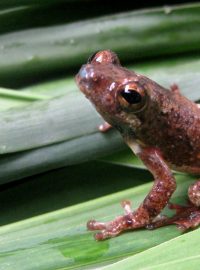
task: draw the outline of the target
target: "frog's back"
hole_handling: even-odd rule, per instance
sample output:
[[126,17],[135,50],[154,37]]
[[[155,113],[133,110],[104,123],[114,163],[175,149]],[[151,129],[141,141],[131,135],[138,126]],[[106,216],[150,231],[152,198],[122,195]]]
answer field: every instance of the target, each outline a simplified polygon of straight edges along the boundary
[[164,158],[172,168],[181,171],[200,174],[200,109],[197,104],[194,103],[178,93],[174,93],[164,90],[167,94],[163,99],[159,97],[159,107],[156,108],[154,103],[153,111],[151,107],[146,111],[147,115],[145,122],[139,132],[139,136],[145,144],[155,146],[159,148],[162,151]]

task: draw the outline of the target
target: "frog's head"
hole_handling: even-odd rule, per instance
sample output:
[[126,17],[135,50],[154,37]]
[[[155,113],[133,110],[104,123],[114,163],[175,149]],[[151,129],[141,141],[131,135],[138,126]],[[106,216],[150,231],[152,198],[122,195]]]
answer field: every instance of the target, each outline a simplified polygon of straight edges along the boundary
[[76,81],[80,89],[95,106],[97,110],[103,117],[106,121],[117,128],[122,132],[130,128],[134,130],[140,125],[141,121],[140,117],[137,115],[142,113],[148,103],[149,93],[147,94],[145,77],[127,69],[122,67],[116,54],[108,50],[100,51],[91,56],[86,64],[82,66],[79,72],[76,76]]

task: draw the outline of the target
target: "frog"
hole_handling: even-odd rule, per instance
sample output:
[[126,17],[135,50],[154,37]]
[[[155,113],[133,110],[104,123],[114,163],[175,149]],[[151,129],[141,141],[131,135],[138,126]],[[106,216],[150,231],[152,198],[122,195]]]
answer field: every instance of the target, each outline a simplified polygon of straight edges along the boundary
[[[121,134],[126,144],[130,147],[133,152],[144,164],[153,176],[154,180],[152,188],[136,210],[132,210],[131,202],[127,200],[122,201],[121,204],[125,213],[107,222],[100,222],[92,219],[88,221],[87,226],[88,230],[93,231],[98,231],[94,234],[95,240],[104,240],[108,238],[114,237],[128,230],[132,230],[144,228],[149,229],[153,229],[172,224],[175,224],[180,230],[185,231],[196,228],[200,225],[200,180],[197,180],[188,187],[188,201],[187,205],[180,205],[169,202],[176,189],[176,182],[174,174],[174,170],[186,173],[200,175],[200,109],[199,104],[193,102],[181,94],[181,91],[177,84],[173,84],[169,89],[164,87],[145,76],[137,73],[122,66],[116,53],[109,50],[101,50],[93,54],[88,60],[86,64],[81,67],[75,78],[77,84],[81,92],[88,98],[105,121],[105,124],[101,125],[100,130],[104,132],[108,130],[112,127],[118,130]],[[171,209],[175,209],[175,214],[171,217],[162,214],[162,210],[167,206]]]

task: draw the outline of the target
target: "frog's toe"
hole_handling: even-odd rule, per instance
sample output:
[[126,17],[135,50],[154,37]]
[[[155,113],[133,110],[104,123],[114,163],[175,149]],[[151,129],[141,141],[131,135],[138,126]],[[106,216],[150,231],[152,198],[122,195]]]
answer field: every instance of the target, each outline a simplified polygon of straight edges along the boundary
[[102,222],[98,222],[95,220],[89,220],[87,223],[87,229],[89,230],[93,230],[91,231],[96,230],[101,230],[106,229],[107,225],[106,227],[106,223]]
[[[99,222],[95,220],[89,220],[87,223],[87,229],[92,231],[95,230],[107,230],[111,232],[111,234],[113,233],[112,230],[113,227],[115,232],[116,229],[114,228],[116,227],[123,222],[121,221],[125,218],[122,216],[118,216],[115,220],[108,222]],[[132,211],[131,206],[131,202],[129,200],[125,200],[121,202],[121,205],[124,209],[125,214],[131,214]],[[99,235],[98,239],[100,237]]]
[[99,232],[95,234],[94,233],[94,238],[98,241],[100,241],[106,239],[104,236],[104,231],[100,232]]
[[95,234],[95,239],[98,240],[102,240],[104,239],[113,237],[117,235],[122,231],[126,228],[125,227],[124,220],[125,220],[124,216],[118,216],[118,217],[111,221],[107,222],[100,222],[93,220],[91,220],[87,222],[87,226],[88,230],[94,231],[95,230],[99,230],[101,231]]
[[106,229],[96,233],[94,236],[94,237],[97,241],[101,241],[109,238],[112,238],[120,234],[121,232],[121,230],[117,230],[114,228],[110,229],[112,230],[106,230]]
[[94,231],[95,230],[101,230],[95,234],[94,237],[97,240],[103,240],[109,238],[115,237],[116,235],[120,234],[123,229],[120,225],[121,225],[121,223],[120,221],[122,217],[118,217],[118,218],[112,221],[104,223],[102,222],[98,222],[94,220],[92,220],[88,221],[87,226],[88,230]]
[[129,214],[132,213],[133,209],[132,211],[131,205],[131,201],[129,200],[123,200],[121,203],[121,205],[124,210],[125,214]]

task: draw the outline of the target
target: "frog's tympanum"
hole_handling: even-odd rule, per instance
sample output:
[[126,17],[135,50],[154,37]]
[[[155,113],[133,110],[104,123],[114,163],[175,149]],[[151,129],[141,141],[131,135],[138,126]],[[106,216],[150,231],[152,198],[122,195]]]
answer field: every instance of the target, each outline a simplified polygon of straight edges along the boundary
[[[108,50],[98,52],[91,56],[86,65],[83,65],[76,77],[76,81],[80,89],[93,104],[105,120],[109,124],[120,132],[126,142],[133,151],[144,163],[154,177],[154,183],[152,188],[144,200],[136,210],[132,212],[129,200],[121,203],[125,211],[125,215],[119,216],[112,221],[104,223],[93,220],[89,221],[87,225],[89,230],[101,230],[94,235],[97,240],[101,240],[115,236],[126,230],[130,230],[144,227],[149,229],[155,228],[169,224],[176,224],[180,229],[184,230],[197,227],[200,223],[200,180],[189,187],[188,194],[190,201],[187,206],[182,206],[169,203],[170,198],[176,188],[176,182],[170,169],[196,174],[200,174],[200,110],[199,106],[181,95],[178,85],[174,85],[168,90],[148,78],[122,67],[116,54]],[[176,209],[176,214],[172,217],[168,217],[160,215],[161,211],[167,204],[172,209]],[[101,127],[101,129],[108,128],[108,124]]]

